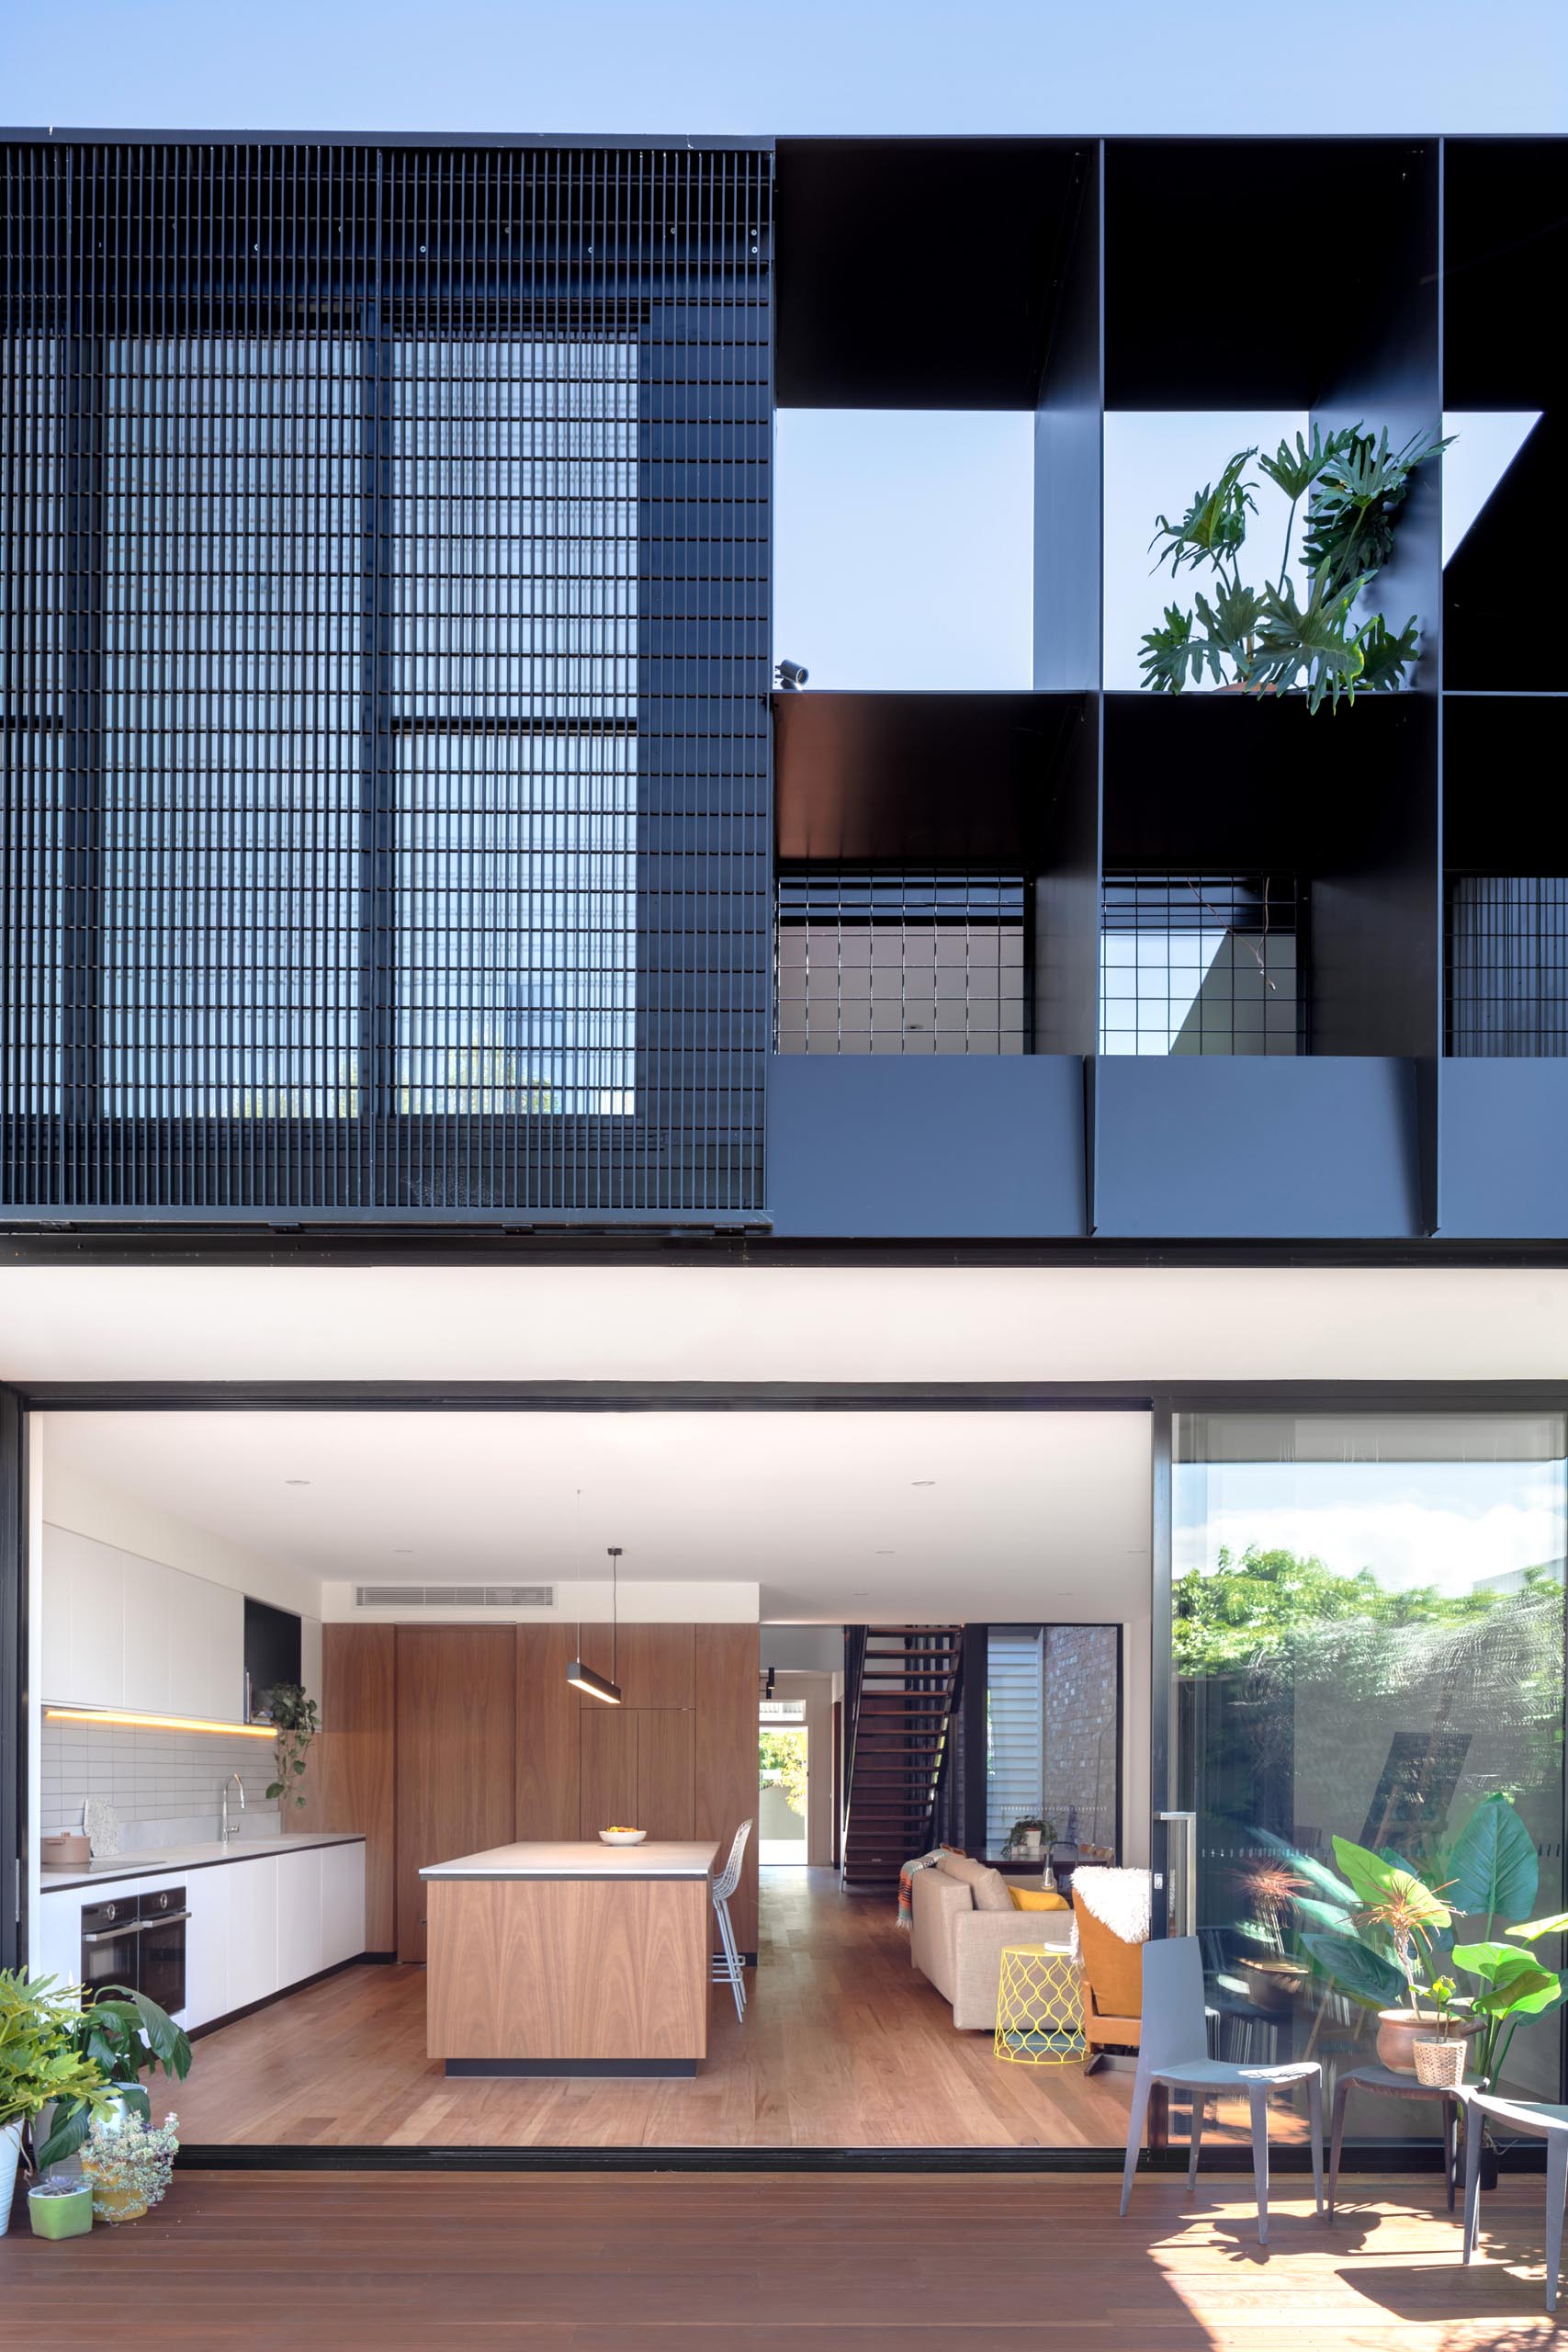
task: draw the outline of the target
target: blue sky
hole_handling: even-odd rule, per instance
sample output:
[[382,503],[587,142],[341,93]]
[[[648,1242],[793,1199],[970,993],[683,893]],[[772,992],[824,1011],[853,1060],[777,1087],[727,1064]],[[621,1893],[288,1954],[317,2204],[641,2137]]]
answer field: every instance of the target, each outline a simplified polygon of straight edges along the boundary
[[624,132],[1550,130],[1562,127],[1568,73],[1568,9],[1555,0],[1324,0],[1301,12],[1179,0],[275,0],[247,10],[200,0],[8,0],[0,14],[0,88],[10,121],[122,127],[592,130]]
[[[1215,0],[270,0],[264,8],[224,8],[209,0],[5,0],[0,8],[0,105],[11,123],[106,128],[597,131],[669,136],[777,131],[958,132],[1561,131],[1568,128],[1568,0],[1321,0],[1308,12],[1215,5]],[[808,663],[816,684],[993,686],[1028,684],[1030,442],[1022,417],[785,417],[779,432],[777,649]],[[1108,616],[1114,643],[1134,648],[1147,595],[1133,543],[1157,473],[1158,503],[1172,503],[1223,463],[1230,444],[1187,481],[1189,454],[1124,486],[1127,610]],[[1201,284],[1213,269],[1201,246],[1172,240],[1172,277]]]

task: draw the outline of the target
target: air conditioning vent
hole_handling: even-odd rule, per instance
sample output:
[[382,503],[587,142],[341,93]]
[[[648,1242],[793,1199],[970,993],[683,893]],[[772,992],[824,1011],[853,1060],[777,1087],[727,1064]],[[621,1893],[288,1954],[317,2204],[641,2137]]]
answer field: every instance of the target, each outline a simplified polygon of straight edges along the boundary
[[416,1608],[513,1609],[554,1607],[555,1592],[552,1587],[520,1585],[432,1585],[389,1584],[356,1586],[355,1606],[362,1609]]

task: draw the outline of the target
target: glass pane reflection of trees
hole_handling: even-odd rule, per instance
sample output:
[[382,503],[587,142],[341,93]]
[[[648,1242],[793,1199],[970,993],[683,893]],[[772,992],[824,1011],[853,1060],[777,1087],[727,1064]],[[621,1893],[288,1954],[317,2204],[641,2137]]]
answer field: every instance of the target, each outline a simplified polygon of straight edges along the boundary
[[[1565,1425],[1559,1415],[1416,1416],[1184,1415],[1179,1420],[1174,1483],[1176,1570],[1173,1635],[1179,1800],[1199,1815],[1199,1913],[1217,2053],[1245,2059],[1314,2055],[1335,2069],[1375,2057],[1376,2017],[1349,1997],[1306,1946],[1335,1866],[1334,1836],[1401,1857],[1433,1887],[1451,1878],[1447,1858],[1478,1804],[1500,1792],[1511,1800],[1535,1845],[1540,1878],[1527,1912],[1498,1914],[1491,1932],[1562,1907]],[[1556,2012],[1526,2020],[1511,2042],[1502,2080],[1517,2096],[1558,2098],[1560,2025]],[[1351,2136],[1428,2136],[1420,2108],[1359,2096],[1348,2111]],[[1485,1937],[1487,1921],[1457,1915],[1446,1943]],[[1560,1939],[1525,1948],[1553,1970],[1564,1957]],[[1483,1990],[1450,1964],[1462,1995]]]

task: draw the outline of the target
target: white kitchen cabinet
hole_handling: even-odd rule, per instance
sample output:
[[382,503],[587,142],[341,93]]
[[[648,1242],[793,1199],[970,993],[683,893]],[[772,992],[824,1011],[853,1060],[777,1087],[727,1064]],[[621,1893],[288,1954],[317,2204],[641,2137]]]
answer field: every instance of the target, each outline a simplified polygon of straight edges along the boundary
[[235,2004],[230,1997],[230,1952],[232,1931],[231,1887],[239,1869],[222,1866],[192,1871],[186,1882],[189,1919],[186,1926],[186,2004],[183,2018],[188,2029],[225,2015]]
[[51,1531],[45,1552],[44,1608],[47,1623],[53,1589],[60,1588],[60,1615],[65,1630],[63,1646],[50,1645],[52,1670],[60,1673],[66,1688],[44,1690],[44,1697],[61,1703],[117,1708],[124,1704],[125,1662],[122,1555],[110,1547],[65,1531]]
[[124,1631],[123,1705],[148,1713],[187,1712],[178,1706],[171,1688],[171,1632],[176,1586],[195,1582],[156,1561],[121,1553],[121,1602]]
[[28,1967],[35,1973],[51,1977],[61,1984],[80,1981],[81,1942],[81,1912],[84,1902],[92,1900],[92,1894],[75,1890],[40,1895],[33,1934],[29,1940]]
[[361,1841],[321,1849],[322,1892],[321,1967],[326,1968],[360,1956],[365,1949],[365,1883],[366,1847]]
[[46,1529],[43,1583],[42,1695],[46,1702],[118,1708],[233,1723],[244,1721],[244,1596],[235,1589],[52,1526]]
[[321,1849],[314,1847],[280,1854],[278,1860],[278,1984],[290,1984],[320,1972],[322,1967],[322,1894]]
[[270,1854],[220,1866],[229,1883],[228,1994],[226,2008],[231,2012],[259,2000],[279,1988],[279,1859]]

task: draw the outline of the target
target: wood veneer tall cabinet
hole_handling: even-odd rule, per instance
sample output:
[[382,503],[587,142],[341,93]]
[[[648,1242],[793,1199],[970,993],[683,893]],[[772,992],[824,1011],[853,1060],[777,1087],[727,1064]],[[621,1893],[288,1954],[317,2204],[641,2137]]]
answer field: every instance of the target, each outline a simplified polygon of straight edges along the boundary
[[417,1874],[423,1866],[510,1842],[514,1837],[517,1697],[515,1634],[512,1626],[437,1625],[397,1628],[397,1826],[398,1953],[403,1962],[423,1963],[426,1955],[423,1885]]
[[[609,1628],[558,1623],[524,1626],[329,1624],[323,1630],[322,1733],[311,1756],[308,1805],[289,1826],[363,1831],[367,1839],[367,1950],[424,1961],[423,1864],[522,1838],[572,1839],[623,1820],[665,1838],[712,1838],[726,1857],[738,1823],[758,1812],[758,1628],[749,1625],[621,1625],[615,1660],[626,1703],[611,1709],[570,1687],[565,1669],[577,1656],[609,1672]],[[758,1944],[755,1831],[731,1911],[743,1951]]]
[[397,1951],[395,1778],[396,1634],[392,1625],[333,1623],[323,1626],[321,1705],[322,1728],[310,1751],[305,1781],[306,1805],[290,1811],[285,1826],[301,1830],[343,1830],[363,1834],[366,1841],[365,1950],[378,1955]]

